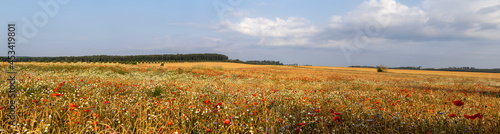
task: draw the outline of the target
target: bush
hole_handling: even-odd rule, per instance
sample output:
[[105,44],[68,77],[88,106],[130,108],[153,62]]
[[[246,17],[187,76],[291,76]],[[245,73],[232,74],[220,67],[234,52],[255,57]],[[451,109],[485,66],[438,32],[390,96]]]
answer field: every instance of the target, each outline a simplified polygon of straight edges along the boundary
[[383,65],[378,65],[377,67],[376,65],[377,71],[378,72],[387,72],[387,67]]
[[152,91],[147,94],[151,97],[156,97],[161,96],[161,95],[163,92],[163,88],[158,86],[154,88],[153,91]]

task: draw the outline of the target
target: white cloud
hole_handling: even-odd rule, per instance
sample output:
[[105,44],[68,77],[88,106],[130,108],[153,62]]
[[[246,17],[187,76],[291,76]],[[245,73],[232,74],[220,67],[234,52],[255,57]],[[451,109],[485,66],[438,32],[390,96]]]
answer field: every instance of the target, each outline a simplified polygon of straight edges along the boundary
[[[498,40],[496,35],[500,35],[500,1],[496,0],[484,0],[480,1],[460,0],[424,0],[420,6],[415,6],[411,7],[398,2],[395,0],[369,0],[361,4],[356,8],[348,13],[343,15],[334,15],[328,18],[328,24],[324,27],[318,27],[312,24],[306,18],[292,17],[284,19],[278,17],[271,19],[258,17],[254,18],[245,17],[236,23],[226,21],[224,25],[227,31],[235,31],[247,35],[259,38],[258,44],[268,46],[299,46],[316,48],[331,47],[340,47],[348,45],[353,45],[353,41],[361,31],[365,39],[374,39],[391,40],[391,43],[404,42],[425,42],[431,40],[440,40],[444,41],[455,40]],[[367,44],[379,44],[372,41]],[[410,44],[408,43],[397,43],[399,44]]]
[[[374,35],[390,39],[418,41],[435,40],[456,40],[465,39],[488,40],[498,40],[496,35],[500,35],[500,1],[496,0],[483,0],[479,1],[461,0],[424,0],[421,7],[416,6],[412,7],[399,3],[394,0],[370,0],[361,4],[354,10],[342,16],[331,16],[329,26],[334,30],[340,32],[352,31],[356,28],[360,29],[366,34],[370,36]],[[374,31],[380,30],[379,33],[370,35],[367,31],[367,27]]]
[[475,1],[465,0],[455,0],[451,1],[441,0],[425,0],[423,3],[424,10],[428,12],[431,22],[429,26],[442,27],[442,28],[451,29],[450,32],[457,33],[464,37],[492,40],[498,40],[496,35],[500,34],[500,29],[497,24],[500,24],[500,1],[496,0],[479,0]]
[[259,44],[263,45],[274,46],[301,45],[305,45],[309,43],[309,37],[319,32],[319,30],[307,20],[303,18],[291,17],[285,20],[278,17],[276,17],[274,21],[266,18],[249,18],[247,17],[242,19],[240,23],[236,23],[234,24],[228,21],[227,20],[225,24],[228,29],[242,33],[248,35],[262,38]]
[[342,16],[332,16],[329,21],[330,23],[330,25],[328,25],[332,28],[341,28],[342,26],[342,21],[343,23]]
[[349,23],[353,23],[356,25],[364,25],[370,22],[375,22],[380,23],[381,27],[385,27],[398,26],[410,24],[415,25],[426,23],[428,19],[424,11],[417,7],[409,7],[403,4],[399,3],[394,0],[372,0],[365,2],[360,5],[354,10],[349,13],[344,17]]

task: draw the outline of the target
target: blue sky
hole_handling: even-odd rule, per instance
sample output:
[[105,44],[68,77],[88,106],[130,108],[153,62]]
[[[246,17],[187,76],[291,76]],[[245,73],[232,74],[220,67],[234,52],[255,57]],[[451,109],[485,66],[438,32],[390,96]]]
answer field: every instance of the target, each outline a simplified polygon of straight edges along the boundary
[[[126,1],[110,0],[106,1],[90,0],[83,1],[69,0],[1,0],[0,5],[0,25],[6,25],[10,22],[17,22],[18,43],[15,53],[20,56],[61,56],[106,55],[170,54],[185,53],[219,53],[227,55],[232,59],[249,60],[277,60],[289,64],[294,63],[324,66],[376,65],[383,64],[389,66],[420,66],[437,68],[455,66],[470,66],[482,68],[500,68],[500,48],[498,35],[500,35],[500,1],[494,0],[471,1],[467,0],[330,0],[319,1],[293,0],[201,0],[197,1],[191,0],[175,1],[171,0],[135,1]],[[6,32],[0,32],[0,36],[7,37]],[[0,50],[8,52],[6,47]]]

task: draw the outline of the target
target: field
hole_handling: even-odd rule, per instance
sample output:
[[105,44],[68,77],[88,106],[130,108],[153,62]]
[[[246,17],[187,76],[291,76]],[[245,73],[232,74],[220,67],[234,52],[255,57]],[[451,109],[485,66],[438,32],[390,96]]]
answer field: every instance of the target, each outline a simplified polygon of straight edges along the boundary
[[[9,126],[6,119],[9,112],[7,73],[1,74],[2,88],[0,101],[1,133],[131,133],[304,133],[485,133],[500,133],[500,74],[459,72],[404,70],[389,70],[389,72],[377,73],[375,69],[332,67],[251,65],[232,63],[165,63],[164,66],[154,63],[131,65],[108,63],[16,63],[17,75],[17,126]],[[3,62],[0,67],[6,72],[8,64]]]

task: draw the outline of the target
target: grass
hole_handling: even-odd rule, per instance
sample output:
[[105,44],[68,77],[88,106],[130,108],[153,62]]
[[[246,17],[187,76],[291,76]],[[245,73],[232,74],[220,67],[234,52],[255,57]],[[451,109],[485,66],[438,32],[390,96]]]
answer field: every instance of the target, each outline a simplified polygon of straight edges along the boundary
[[[18,103],[16,110],[19,126],[9,129],[6,120],[0,120],[0,132],[5,133],[130,133],[210,133],[281,133],[429,133],[499,133],[500,119],[500,101],[499,74],[447,72],[443,71],[393,70],[389,73],[377,73],[375,69],[368,70],[337,67],[311,67],[265,66],[230,63],[203,62],[199,63],[167,63],[162,64],[142,63],[135,65],[112,63],[31,63],[15,63],[19,69],[17,85],[20,89],[16,99]],[[0,107],[0,117],[6,118],[9,99],[6,92],[1,92]],[[463,115],[482,114],[483,118],[468,119]],[[456,100],[464,101],[464,106],[456,106],[452,103]],[[3,91],[7,90],[7,82],[2,83]],[[6,68],[8,63],[1,63],[1,67]],[[7,79],[7,75],[2,75],[0,79]],[[449,117],[454,113],[458,117]]]

